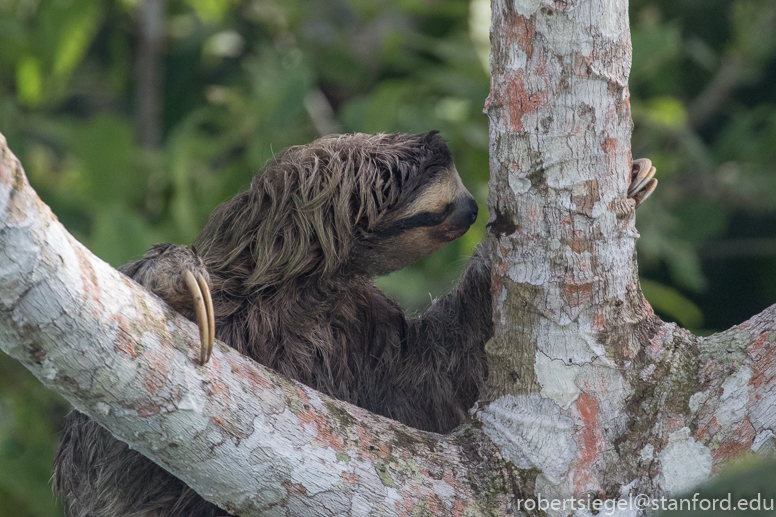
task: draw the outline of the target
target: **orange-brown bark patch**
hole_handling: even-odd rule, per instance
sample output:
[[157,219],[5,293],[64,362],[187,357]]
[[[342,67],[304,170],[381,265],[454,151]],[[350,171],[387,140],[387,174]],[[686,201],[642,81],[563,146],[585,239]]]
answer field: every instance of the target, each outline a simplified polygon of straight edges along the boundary
[[[663,348],[663,343],[666,336],[666,325],[660,325],[656,334],[649,339],[649,344],[646,349],[650,356],[654,358],[657,357]],[[649,306],[644,298],[645,306]]]
[[523,115],[535,113],[546,103],[547,97],[547,93],[544,91],[533,93],[529,93],[525,86],[523,69],[519,69],[515,71],[509,71],[505,74],[503,90],[500,95],[501,99],[499,104],[506,107],[509,115],[508,130],[512,132],[521,132],[525,130],[522,121]]
[[776,375],[776,347],[771,346],[767,349],[761,348],[762,352],[757,355],[757,359],[752,365],[753,376],[749,383],[759,389],[764,383],[767,387],[772,384]]
[[137,415],[142,418],[147,418],[159,414],[160,410],[159,406],[152,405],[154,406],[142,407],[137,410]]
[[405,497],[405,499],[395,502],[395,506],[396,512],[397,517],[412,517],[414,512],[415,507],[414,503]]
[[344,451],[345,447],[342,437],[334,433],[325,416],[321,414],[318,410],[306,405],[304,409],[298,412],[297,415],[304,424],[311,424],[315,426],[316,432],[314,442],[319,445],[339,452]]
[[78,260],[84,291],[85,299],[91,299],[98,303],[100,302],[100,290],[97,284],[96,274],[84,250],[80,244],[71,242]]
[[769,343],[768,338],[771,333],[761,333],[754,338],[749,344],[746,349],[747,353],[757,362],[766,352],[769,347]]
[[593,291],[592,287],[592,283],[586,283],[581,285],[567,284],[564,286],[565,300],[569,307],[575,308],[587,304],[591,300]]
[[230,392],[229,388],[225,383],[218,379],[208,379],[207,389],[208,389],[210,395],[215,398],[224,401],[228,400],[230,396]]
[[603,142],[601,147],[603,152],[608,154],[616,152],[618,143],[618,138],[606,137]]
[[282,483],[289,496],[293,496],[307,498],[308,494],[306,489],[303,484],[296,483],[286,480]]
[[588,180],[580,184],[582,185],[585,194],[573,195],[571,197],[571,201],[575,204],[577,212],[584,214],[591,218],[595,204],[601,199],[598,180]]
[[567,240],[567,243],[573,252],[580,254],[587,250],[587,242],[583,232],[577,230],[572,232],[571,232]]
[[602,310],[597,310],[594,314],[592,319],[593,325],[593,330],[597,331],[601,331],[606,328],[605,321],[605,317]]
[[355,430],[359,440],[360,449],[366,453],[371,459],[388,457],[389,452],[387,446],[384,441],[375,436],[373,432],[368,428],[362,425],[357,425]]
[[533,45],[533,39],[535,35],[535,15],[528,18],[517,13],[513,13],[502,26],[502,33],[505,39],[505,46],[510,47],[516,43],[518,48],[526,53],[527,59],[531,59],[534,50]]
[[296,395],[302,403],[306,406],[310,405],[310,401],[308,397],[304,387],[298,384],[296,384],[292,385],[296,388]]
[[575,404],[578,417],[581,422],[581,426],[574,437],[577,444],[576,463],[574,475],[575,494],[582,494],[599,487],[596,475],[592,470],[594,465],[601,456],[604,449],[604,443],[599,421],[599,407],[596,399],[588,393],[584,393],[579,396]]
[[356,487],[359,485],[359,477],[354,473],[349,471],[345,471],[341,473],[340,478],[348,485]]
[[224,356],[234,376],[249,380],[256,392],[268,388],[272,385],[267,378],[252,364],[247,362],[243,357],[235,354],[227,354]]
[[131,330],[126,320],[122,316],[114,315],[111,318],[111,322],[117,322],[117,333],[114,342],[114,350],[119,353],[129,356],[133,358],[137,358],[136,343]]
[[686,422],[682,419],[675,418],[671,418],[666,421],[664,428],[665,432],[669,434],[680,430],[686,426]]
[[591,65],[593,60],[590,56],[586,56],[582,54],[578,53],[574,53],[573,58],[573,71],[574,75],[580,77],[584,78],[590,76]]
[[755,438],[756,434],[748,416],[732,430],[728,432],[728,436],[720,442],[718,447],[712,452],[713,463],[712,470],[712,474],[716,474],[725,463],[728,460],[750,450]]
[[428,509],[431,513],[431,515],[443,515],[444,506],[439,498],[435,493],[431,493],[427,499]]
[[[750,380],[749,384],[756,388],[759,388],[762,384],[764,379],[764,375],[756,375],[758,376],[753,376]],[[759,395],[755,396],[759,399]]]
[[470,514],[467,511],[473,510],[470,504],[459,499],[456,499],[453,510],[453,517],[466,517]]
[[166,384],[167,370],[167,358],[163,354],[148,353],[144,350],[143,361],[147,363],[147,368],[144,368],[144,382],[150,394],[155,394]]

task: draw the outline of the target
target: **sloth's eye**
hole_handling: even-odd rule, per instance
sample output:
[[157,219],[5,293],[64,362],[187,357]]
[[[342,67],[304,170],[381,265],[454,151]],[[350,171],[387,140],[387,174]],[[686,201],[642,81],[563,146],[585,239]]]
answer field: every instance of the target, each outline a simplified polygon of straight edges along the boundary
[[452,211],[454,207],[453,203],[448,203],[443,210],[436,212],[423,212],[400,220],[380,232],[381,235],[388,236],[397,235],[413,228],[428,227],[436,226],[444,221]]
[[404,229],[434,226],[443,222],[453,209],[453,204],[449,202],[443,210],[436,212],[424,212],[400,221]]

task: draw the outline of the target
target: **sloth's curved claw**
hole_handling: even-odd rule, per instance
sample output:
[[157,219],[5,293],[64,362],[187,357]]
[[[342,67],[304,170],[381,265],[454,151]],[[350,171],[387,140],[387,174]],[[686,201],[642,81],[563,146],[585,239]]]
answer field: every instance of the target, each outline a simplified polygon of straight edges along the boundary
[[635,200],[637,208],[650,196],[657,186],[658,180],[654,177],[656,169],[652,164],[651,160],[644,158],[632,161],[631,182],[628,191],[628,197]]
[[636,209],[650,196],[657,186],[658,180],[654,178],[647,182],[646,186],[638,193],[634,197],[636,204]]
[[212,353],[215,337],[215,324],[213,304],[209,286],[202,274],[198,274],[197,279],[200,289],[204,297],[208,318],[208,340],[207,355],[205,362],[209,361]]
[[186,270],[183,275],[183,279],[186,286],[192,297],[200,333],[200,340],[201,344],[200,355],[201,364],[205,364],[211,357],[214,340],[215,328],[213,305],[209,287],[204,277],[199,273],[195,276],[191,271]]

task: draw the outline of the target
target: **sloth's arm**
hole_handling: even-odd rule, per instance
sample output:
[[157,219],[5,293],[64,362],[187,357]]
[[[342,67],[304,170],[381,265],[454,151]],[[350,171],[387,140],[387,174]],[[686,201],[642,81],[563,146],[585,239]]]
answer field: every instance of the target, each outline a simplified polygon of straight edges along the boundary
[[420,317],[408,320],[403,377],[408,396],[414,398],[420,412],[431,416],[430,424],[425,425],[421,422],[418,426],[439,432],[447,432],[457,426],[477,399],[487,373],[484,346],[493,334],[491,290],[491,268],[484,246],[480,245],[476,250],[460,280],[450,293],[434,301],[429,309]]
[[192,321],[197,321],[200,330],[201,348],[201,360],[203,364],[208,360],[213,346],[215,329],[213,309],[210,291],[210,278],[204,263],[189,247],[169,244],[154,245],[141,259],[122,265],[119,270],[162,299],[178,312]]
[[480,244],[476,249],[467,267],[455,287],[446,295],[434,300],[429,308],[420,317],[409,320],[408,339],[410,343],[432,342],[441,345],[443,349],[450,353],[448,369],[457,363],[469,361],[474,356],[479,357],[486,341],[492,337],[493,330],[491,288],[491,266],[484,244]]

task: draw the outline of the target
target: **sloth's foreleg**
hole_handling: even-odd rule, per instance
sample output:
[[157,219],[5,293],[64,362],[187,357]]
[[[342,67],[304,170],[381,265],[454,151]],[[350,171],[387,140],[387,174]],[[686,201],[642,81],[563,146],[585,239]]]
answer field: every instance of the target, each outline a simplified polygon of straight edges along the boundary
[[215,334],[214,312],[210,290],[209,274],[202,260],[188,247],[169,244],[160,244],[151,248],[141,259],[124,265],[118,269],[161,298],[177,311],[193,321],[195,317],[199,327],[201,344],[200,359],[203,365],[209,360],[212,350]]
[[657,186],[658,180],[654,177],[656,169],[652,164],[651,160],[644,158],[632,161],[631,182],[628,191],[628,198],[633,198],[636,202],[636,209],[650,196]]

